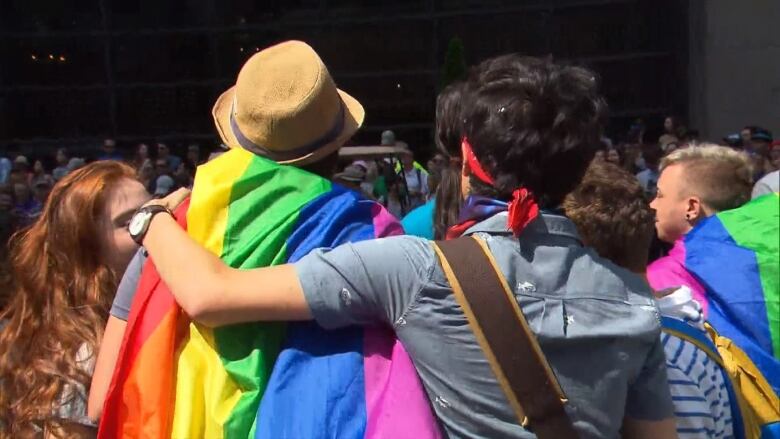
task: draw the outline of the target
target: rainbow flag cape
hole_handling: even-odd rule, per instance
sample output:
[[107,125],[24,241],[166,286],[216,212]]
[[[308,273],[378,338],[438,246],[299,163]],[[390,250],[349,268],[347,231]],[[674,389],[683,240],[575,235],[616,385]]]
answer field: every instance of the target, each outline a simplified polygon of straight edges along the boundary
[[[143,271],[100,424],[99,437],[246,438],[308,438],[439,437],[439,430],[414,368],[402,346],[388,330],[355,328],[326,332],[312,323],[254,323],[208,328],[190,321],[177,305],[150,261]],[[198,169],[189,205],[179,208],[179,221],[193,238],[232,267],[251,268],[296,261],[315,248],[400,233],[400,226],[380,205],[360,198],[357,194],[297,168],[282,166],[239,149],[230,151]]]
[[648,268],[648,278],[654,289],[688,285],[705,308],[707,321],[723,336],[729,338],[748,354],[773,388],[780,393],[780,196],[776,193],[758,198],[739,208],[722,212],[703,221],[678,242],[668,256],[657,261]]

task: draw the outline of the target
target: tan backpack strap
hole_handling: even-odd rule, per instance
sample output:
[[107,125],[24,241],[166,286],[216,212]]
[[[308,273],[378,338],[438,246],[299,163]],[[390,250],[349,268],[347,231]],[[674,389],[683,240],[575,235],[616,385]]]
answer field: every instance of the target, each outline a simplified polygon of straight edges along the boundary
[[498,381],[521,425],[530,429],[541,439],[577,438],[577,434],[564,408],[567,400],[520,308],[484,241],[474,237],[464,237],[455,240],[435,242],[435,249],[451,287]]

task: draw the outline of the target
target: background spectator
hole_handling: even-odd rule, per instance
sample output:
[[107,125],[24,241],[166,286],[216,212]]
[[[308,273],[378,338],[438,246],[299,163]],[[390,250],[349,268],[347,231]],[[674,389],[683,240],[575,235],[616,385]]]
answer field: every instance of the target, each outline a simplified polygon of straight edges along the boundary
[[677,118],[672,116],[668,116],[664,119],[663,130],[663,134],[659,137],[658,142],[659,146],[664,150],[667,150],[667,145],[671,143],[679,144],[680,140],[679,136],[681,127]]
[[50,187],[54,185],[54,180],[52,176],[47,173],[42,161],[40,160],[35,160],[33,167],[33,171],[31,175],[31,186],[34,187],[42,183]]
[[70,173],[85,166],[86,164],[85,160],[82,158],[76,157],[72,157],[68,162],[67,169],[68,173]]
[[615,148],[614,147],[607,150],[605,156],[605,161],[616,165],[619,166],[622,164],[621,161],[621,157],[619,151]]
[[191,167],[195,168],[201,164],[202,164],[201,154],[200,150],[200,146],[197,144],[190,144],[187,150],[186,161]]
[[648,200],[652,200],[656,195],[658,180],[660,176],[659,167],[663,153],[657,144],[646,144],[642,146],[642,154],[646,168],[646,169],[638,173],[636,177],[643,189],[646,197]]
[[151,159],[150,158],[148,145],[144,143],[141,143],[137,145],[131,165],[140,172],[142,168],[149,165]]
[[189,188],[193,186],[196,169],[196,165],[190,163],[188,160],[182,162],[173,174],[173,178],[175,182],[174,188],[184,187]]
[[4,184],[7,182],[14,164],[6,157],[0,157],[0,184]]
[[98,160],[114,160],[119,161],[123,160],[123,155],[115,149],[117,145],[114,139],[109,138],[104,140],[102,147],[102,153],[98,156]]
[[155,188],[153,193],[155,197],[163,197],[171,193],[175,189],[176,185],[175,180],[169,175],[165,174],[161,174],[156,178],[155,183]]
[[158,167],[158,173],[159,171],[159,161],[163,159],[166,163],[168,170],[167,172],[169,173],[178,168],[179,164],[182,162],[181,158],[171,153],[171,152],[167,144],[161,143],[157,143],[157,162],[156,167]]
[[401,182],[405,183],[406,191],[405,197],[408,201],[408,209],[411,210],[425,203],[429,193],[427,177],[427,172],[419,167],[415,166],[414,154],[408,147],[408,145],[404,144],[404,152],[401,156],[401,168],[399,175]]
[[18,182],[13,185],[14,196],[15,204],[14,208],[16,217],[18,218],[20,226],[26,226],[32,224],[41,212],[42,203],[35,199],[28,183],[24,182]]
[[55,158],[56,166],[52,172],[53,179],[57,181],[61,180],[68,172],[68,167],[67,167],[69,160],[68,151],[64,148],[58,148],[56,152]]
[[[365,178],[366,173],[364,168],[353,164],[354,165],[347,166],[342,172],[338,173],[333,176],[333,181],[357,192],[362,193],[362,184]],[[371,199],[370,195],[363,194]]]

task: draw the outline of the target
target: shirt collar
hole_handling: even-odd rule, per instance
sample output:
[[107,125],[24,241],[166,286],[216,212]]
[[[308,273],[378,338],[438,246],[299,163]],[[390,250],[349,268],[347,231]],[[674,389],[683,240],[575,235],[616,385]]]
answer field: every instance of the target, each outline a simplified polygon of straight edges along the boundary
[[[562,215],[543,211],[539,216],[526,227],[522,234],[530,233],[544,235],[553,235],[564,236],[575,240],[581,243],[581,240],[574,224],[571,220]],[[507,212],[501,212],[476,224],[467,230],[463,235],[469,235],[480,232],[495,235],[511,235],[512,231],[507,228]]]

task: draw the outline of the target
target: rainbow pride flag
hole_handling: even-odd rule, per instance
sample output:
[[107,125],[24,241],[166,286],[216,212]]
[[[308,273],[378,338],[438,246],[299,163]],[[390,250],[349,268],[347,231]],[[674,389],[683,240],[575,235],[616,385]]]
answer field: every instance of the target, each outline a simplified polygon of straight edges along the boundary
[[737,209],[722,212],[703,221],[676,244],[669,256],[653,263],[648,269],[648,278],[654,289],[688,285],[706,310],[706,319],[723,336],[729,338],[747,353],[775,390],[780,394],[780,195],[774,193],[756,199]]
[[[412,363],[400,343],[385,329],[348,328],[328,333],[312,323],[250,323],[210,329],[190,321],[176,303],[151,262],[146,264],[130,314],[125,338],[101,419],[99,436],[103,438],[131,437],[214,438],[308,438],[439,437],[439,430]],[[238,149],[230,151],[198,169],[190,202],[178,210],[180,224],[187,227],[189,235],[232,267],[251,268],[296,261],[315,248],[401,233],[400,225],[380,205],[360,198],[357,194],[297,168],[277,164]]]

